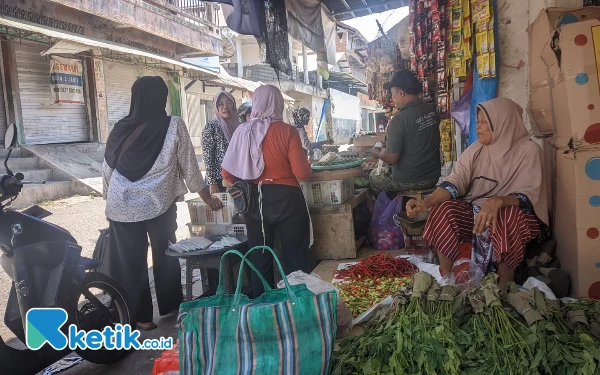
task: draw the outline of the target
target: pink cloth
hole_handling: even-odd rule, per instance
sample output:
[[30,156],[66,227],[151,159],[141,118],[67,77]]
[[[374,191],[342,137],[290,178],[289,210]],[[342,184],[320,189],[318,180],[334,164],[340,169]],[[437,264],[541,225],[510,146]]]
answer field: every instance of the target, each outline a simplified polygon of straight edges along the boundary
[[547,196],[545,190],[543,157],[541,147],[531,140],[522,118],[523,109],[512,100],[504,98],[496,98],[478,105],[478,111],[484,111],[491,127],[492,137],[492,143],[486,146],[477,141],[468,147],[457,162],[451,174],[444,180],[456,186],[463,200],[478,206],[482,206],[488,198],[496,196],[505,196],[516,193],[526,194],[534,208],[536,216],[545,223],[549,224],[549,218]]
[[[237,114],[236,102],[234,97],[229,93],[225,91],[221,91],[214,96],[214,105],[215,113],[221,129],[227,140],[231,141],[232,136],[239,125],[240,121]],[[229,119],[224,119],[219,113],[217,105],[219,99],[223,94],[230,99],[233,103],[232,113]]]
[[283,120],[284,102],[283,97],[279,89],[272,85],[264,85],[254,90],[252,111],[250,116],[251,120],[238,126],[231,140],[221,167],[240,180],[255,180],[263,173],[265,165],[262,150],[262,143],[270,127],[271,123]]

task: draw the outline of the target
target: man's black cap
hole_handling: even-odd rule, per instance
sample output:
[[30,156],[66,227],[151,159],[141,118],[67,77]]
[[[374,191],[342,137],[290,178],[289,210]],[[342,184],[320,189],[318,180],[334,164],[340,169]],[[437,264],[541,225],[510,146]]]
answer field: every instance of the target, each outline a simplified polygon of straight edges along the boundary
[[407,94],[416,95],[420,94],[422,90],[422,85],[414,74],[410,70],[404,69],[395,73],[391,81],[383,85],[384,90],[388,90],[392,87],[396,87],[402,90]]

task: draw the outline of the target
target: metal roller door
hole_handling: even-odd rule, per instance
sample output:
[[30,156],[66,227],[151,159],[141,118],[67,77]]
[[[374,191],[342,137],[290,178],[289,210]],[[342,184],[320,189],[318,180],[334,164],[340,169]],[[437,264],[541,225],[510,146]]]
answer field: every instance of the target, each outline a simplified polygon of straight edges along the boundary
[[[104,62],[105,83],[106,87],[109,130],[110,133],[116,122],[129,114],[131,94],[131,88],[136,79],[142,76],[161,76],[168,85],[169,78],[165,73],[155,70],[145,69],[139,66],[125,64],[114,62]],[[169,115],[171,112],[171,104],[169,94],[166,110]]]
[[6,131],[7,123],[6,111],[4,99],[3,84],[1,74],[0,76],[0,145],[4,145],[4,136]]
[[85,105],[77,104],[56,103],[50,85],[50,60],[40,54],[48,47],[44,44],[26,41],[21,42],[13,44],[16,57],[17,72],[23,120],[24,140],[25,144],[41,144],[83,142],[89,141],[90,131]]

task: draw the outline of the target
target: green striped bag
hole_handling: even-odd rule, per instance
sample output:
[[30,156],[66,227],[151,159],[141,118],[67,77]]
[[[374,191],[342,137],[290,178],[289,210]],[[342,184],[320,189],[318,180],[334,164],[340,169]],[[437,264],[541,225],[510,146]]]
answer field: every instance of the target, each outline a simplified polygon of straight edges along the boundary
[[[335,339],[337,294],[333,291],[316,295],[306,288],[305,284],[290,286],[279,261],[272,249],[263,245],[250,249],[243,257],[238,251],[228,251],[222,257],[220,275],[221,280],[223,259],[228,253],[242,256],[242,265],[246,263],[259,275],[265,288],[265,293],[255,300],[240,294],[244,267],[240,267],[235,295],[225,295],[220,281],[216,295],[202,299],[181,304],[178,318],[179,330],[180,375],[202,375],[206,374],[227,375],[232,374],[239,375],[309,375],[330,374]],[[250,253],[257,250],[268,250],[275,258],[279,270],[286,285],[284,289],[272,289],[247,258]]]

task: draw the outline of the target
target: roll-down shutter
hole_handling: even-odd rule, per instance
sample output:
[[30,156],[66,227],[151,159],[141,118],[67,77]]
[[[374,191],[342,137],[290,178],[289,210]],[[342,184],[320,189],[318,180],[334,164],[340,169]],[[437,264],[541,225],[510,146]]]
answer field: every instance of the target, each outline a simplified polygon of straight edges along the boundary
[[5,108],[4,95],[3,89],[1,87],[3,87],[3,83],[2,81],[3,77],[0,75],[0,145],[4,145],[4,137],[7,125],[6,110]]
[[55,99],[50,86],[50,60],[46,57],[41,55],[42,51],[48,47],[44,44],[26,41],[13,44],[16,58],[18,81],[20,92],[20,100],[23,118],[24,140],[25,144],[41,144],[83,142],[89,141],[89,128],[85,105],[79,104],[54,103]]
[[[161,76],[168,85],[169,77],[165,73],[155,70],[151,70],[145,69],[139,66],[113,62],[105,62],[104,68],[108,113],[109,131],[111,131],[115,123],[129,114],[131,94],[131,88],[134,82],[141,76]],[[168,114],[171,114],[171,104],[169,95],[166,108]]]
[[202,133],[207,122],[206,115],[206,101],[202,100],[199,95],[188,93],[187,96],[187,104],[188,122],[187,124],[190,136],[194,147],[201,147],[202,137]]

